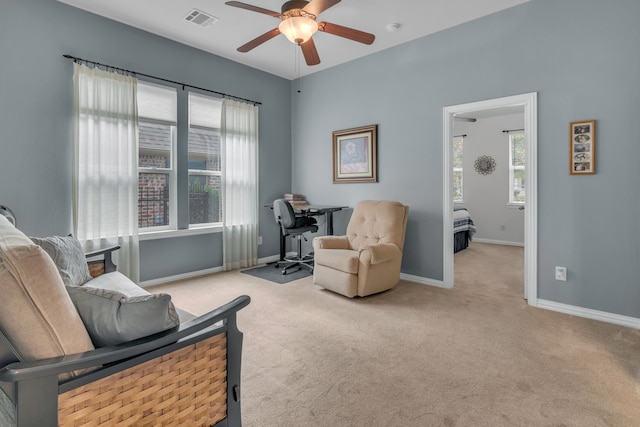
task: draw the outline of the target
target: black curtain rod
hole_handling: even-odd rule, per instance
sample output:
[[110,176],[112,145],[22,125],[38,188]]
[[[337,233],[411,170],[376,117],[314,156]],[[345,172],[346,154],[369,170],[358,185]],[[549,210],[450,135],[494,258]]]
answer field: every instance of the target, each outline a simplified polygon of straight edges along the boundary
[[129,70],[105,64],[72,56],[72,55],[65,54],[63,57],[72,60],[77,63],[93,64],[95,66],[100,66],[115,70],[116,70],[153,79],[181,86],[183,90],[187,87],[216,94],[224,97],[247,102],[256,105],[261,105],[263,103],[239,97],[208,89],[192,85],[171,80],[151,75]]
[[503,133],[506,133],[518,131],[523,131],[526,129],[512,129],[510,130],[502,130]]
[[454,135],[454,137],[465,137],[468,135],[466,134],[463,134],[459,135]]

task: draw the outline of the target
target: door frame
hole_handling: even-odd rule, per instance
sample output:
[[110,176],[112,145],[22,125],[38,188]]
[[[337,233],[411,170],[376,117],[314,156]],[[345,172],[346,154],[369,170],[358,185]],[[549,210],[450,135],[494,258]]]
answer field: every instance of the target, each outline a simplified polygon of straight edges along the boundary
[[476,111],[518,106],[524,106],[525,162],[525,168],[526,186],[524,220],[525,225],[524,236],[524,294],[530,306],[537,306],[537,168],[537,92],[523,94],[445,107],[443,109],[443,251],[443,285],[447,288],[454,288],[453,218],[453,124],[455,115],[469,114]]

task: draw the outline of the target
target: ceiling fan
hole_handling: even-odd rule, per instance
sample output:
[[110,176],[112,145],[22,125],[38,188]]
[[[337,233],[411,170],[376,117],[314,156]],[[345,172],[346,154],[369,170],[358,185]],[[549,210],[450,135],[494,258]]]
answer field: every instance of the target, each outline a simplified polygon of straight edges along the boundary
[[281,8],[281,13],[237,1],[229,1],[224,4],[264,14],[283,20],[279,26],[259,36],[238,48],[238,52],[247,52],[278,35],[282,33],[291,41],[300,46],[306,63],[310,66],[320,64],[320,59],[312,37],[317,30],[369,45],[375,40],[375,35],[344,26],[322,21],[316,22],[317,15],[340,2],[342,0],[291,0],[284,3]]

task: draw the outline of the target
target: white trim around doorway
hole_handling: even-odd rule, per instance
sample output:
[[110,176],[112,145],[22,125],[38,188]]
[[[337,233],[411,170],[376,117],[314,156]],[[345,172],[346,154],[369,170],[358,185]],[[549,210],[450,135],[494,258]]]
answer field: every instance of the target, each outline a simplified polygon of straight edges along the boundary
[[454,288],[453,220],[452,173],[452,145],[454,116],[480,111],[520,106],[524,106],[525,150],[526,189],[525,202],[525,225],[524,295],[530,306],[537,306],[537,92],[523,94],[445,107],[443,109],[443,245],[443,288]]

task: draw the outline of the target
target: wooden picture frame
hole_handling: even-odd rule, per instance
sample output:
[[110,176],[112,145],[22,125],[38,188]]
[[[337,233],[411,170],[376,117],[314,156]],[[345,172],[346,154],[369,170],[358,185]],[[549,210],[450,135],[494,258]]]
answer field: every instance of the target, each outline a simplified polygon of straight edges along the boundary
[[595,124],[595,120],[574,121],[570,123],[569,159],[569,171],[571,175],[576,175],[595,174],[595,163],[596,159],[595,152],[596,137]]
[[377,124],[367,126],[337,131],[333,132],[332,144],[333,150],[333,183],[377,182]]

